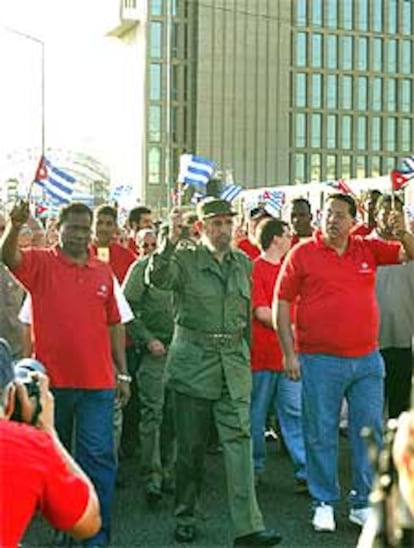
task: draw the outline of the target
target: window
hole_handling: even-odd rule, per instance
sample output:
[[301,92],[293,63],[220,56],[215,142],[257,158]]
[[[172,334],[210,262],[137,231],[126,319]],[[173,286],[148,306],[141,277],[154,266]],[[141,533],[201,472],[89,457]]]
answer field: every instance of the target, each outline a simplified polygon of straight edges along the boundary
[[320,74],[313,74],[312,77],[312,107],[317,108],[321,108],[322,104],[322,75]]
[[402,18],[401,33],[407,35],[411,35],[412,33],[412,2],[406,1],[402,3]]
[[321,27],[322,25],[322,0],[313,0],[312,3],[312,26],[317,27]]
[[337,69],[337,37],[334,35],[328,35],[326,39],[326,65],[328,69]]
[[170,5],[171,3],[171,14],[172,16],[176,16],[177,14],[177,0],[171,0]]
[[351,109],[352,107],[352,77],[350,76],[343,76],[342,81],[342,101],[341,105],[343,109]]
[[362,70],[367,70],[368,64],[368,39],[364,37],[360,37],[359,39],[358,37],[358,50],[357,69]]
[[366,166],[366,157],[364,156],[356,156],[356,177],[359,178],[365,178],[367,173]]
[[307,76],[303,73],[300,73],[296,74],[296,106],[299,107],[306,107],[306,91],[307,93],[306,82]]
[[397,88],[396,89],[397,81],[394,79],[390,79],[387,83],[387,94],[385,107],[387,111],[392,112],[396,110]]
[[353,22],[353,4],[355,4],[351,1],[347,1],[347,0],[342,2],[343,8],[343,28],[349,30],[353,30],[354,27]]
[[357,80],[357,95],[358,93],[357,108],[359,110],[367,110],[368,100],[367,98],[368,94],[368,81],[367,77],[363,76],[365,77],[358,77]]
[[346,149],[350,149],[351,147],[352,135],[352,121],[351,116],[346,115],[342,117],[342,148]]
[[297,22],[297,26],[306,26],[307,12],[307,0],[297,0],[297,16],[296,20]]
[[335,180],[337,177],[336,173],[337,169],[336,170],[337,162],[337,157],[334,155],[327,155],[326,171],[327,179],[330,180]]
[[152,141],[159,142],[161,138],[161,107],[157,105],[151,105],[149,109],[149,140]]
[[150,100],[161,100],[161,64],[150,64]]
[[349,36],[342,37],[342,68],[345,70],[349,70],[353,68],[353,38]]
[[399,99],[400,101],[399,107],[402,112],[411,112],[411,108],[412,84],[411,80],[403,79],[401,82],[401,90]]
[[368,0],[359,0],[359,7],[358,14],[357,29],[364,31],[368,30]]
[[293,156],[294,160],[293,172],[294,174],[294,180],[296,184],[304,183],[305,181],[305,154],[300,153]]
[[161,153],[160,148],[154,146],[149,148],[148,163],[148,182],[151,184],[160,184],[161,170]]
[[383,70],[383,62],[382,58],[383,56],[382,52],[383,46],[383,42],[381,38],[374,38],[372,41],[371,62],[371,66],[373,71],[377,71],[382,72]]
[[371,146],[372,150],[377,151],[381,150],[381,118],[379,117],[373,117],[371,121]]
[[393,152],[396,148],[396,119],[394,118],[389,118],[384,122],[386,123],[385,146],[385,150]]
[[398,11],[398,4],[399,0],[388,0],[388,29],[387,29],[390,34],[395,34],[397,33]]
[[151,15],[155,16],[159,16],[162,15],[163,0],[150,0],[150,11]]
[[305,67],[306,65],[307,50],[306,47],[306,34],[301,32],[297,34],[297,47],[296,62],[297,66],[301,67]]
[[311,114],[311,125],[310,129],[311,139],[311,146],[314,148],[321,148],[321,136],[322,126],[321,124],[322,118],[320,114]]
[[314,67],[321,67],[322,65],[322,35],[320,34],[313,34],[312,37],[312,56],[311,65]]
[[337,14],[338,4],[337,0],[325,0],[325,12],[326,24],[327,28],[332,29],[336,29],[338,24],[337,19]]
[[410,119],[401,119],[401,134],[400,143],[401,151],[410,151],[411,149],[411,125],[412,123]]
[[380,175],[380,157],[378,156],[372,156],[371,159],[371,175],[372,177],[376,177]]
[[342,157],[342,161],[341,176],[346,179],[350,179],[351,177],[351,160],[350,156],[347,156],[343,155]]
[[381,32],[383,28],[382,10],[383,6],[383,1],[381,0],[373,0],[372,7],[373,12],[372,17],[372,29],[377,32]]
[[359,116],[358,118],[357,116],[357,132],[356,136],[357,140],[357,149],[360,150],[366,150],[367,146],[366,138],[366,134],[367,118],[363,116]]
[[381,78],[375,76],[372,80],[372,92],[371,107],[373,111],[381,111],[382,109],[382,82]]
[[386,67],[388,72],[395,73],[397,70],[397,41],[393,39],[388,41],[387,48],[387,67]]
[[328,75],[326,79],[327,84],[326,85],[326,108],[337,109],[337,75]]
[[401,42],[400,63],[400,67],[399,69],[402,74],[411,74],[412,70],[412,58],[411,60],[412,42],[409,40],[404,40]]
[[326,144],[327,148],[336,148],[337,146],[336,133],[336,124],[337,116],[335,115],[328,115],[327,118],[327,136],[326,138],[327,142]]
[[321,179],[321,158],[320,154],[312,154],[311,157],[311,181],[320,181]]
[[162,22],[151,22],[150,49],[150,54],[152,58],[160,58],[162,54]]
[[301,113],[297,113],[295,117],[296,117],[296,143],[295,143],[297,147],[305,147],[306,143],[306,118],[305,114]]

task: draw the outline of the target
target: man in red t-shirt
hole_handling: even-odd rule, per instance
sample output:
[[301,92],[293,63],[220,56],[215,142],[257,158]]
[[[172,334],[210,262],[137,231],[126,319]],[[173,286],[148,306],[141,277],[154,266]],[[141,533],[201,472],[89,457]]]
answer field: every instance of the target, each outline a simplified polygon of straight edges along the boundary
[[92,220],[92,211],[82,203],[72,203],[59,210],[59,245],[53,248],[20,250],[17,245],[18,232],[29,216],[29,203],[21,202],[12,209],[2,242],[1,251],[4,262],[31,294],[32,300],[34,343],[34,354],[45,366],[52,385],[56,404],[56,428],[63,443],[69,451],[75,436],[76,459],[92,480],[98,492],[102,516],[102,528],[96,536],[89,541],[92,545],[108,544],[110,540],[110,516],[116,472],[116,464],[113,443],[113,419],[116,375],[119,398],[124,403],[128,402],[130,377],[127,373],[124,346],[118,325],[121,319],[114,293],[113,272],[109,266],[92,255],[88,249]]
[[248,232],[247,237],[243,238],[237,242],[237,248],[241,250],[252,260],[256,259],[260,254],[260,250],[255,233],[257,227],[260,222],[264,219],[272,216],[266,212],[264,208],[260,207],[255,207],[248,212],[248,217],[247,230]]
[[[386,242],[350,236],[351,229],[355,223],[356,205],[352,197],[344,194],[332,194],[326,201],[321,231],[316,233],[313,238],[292,248],[283,265],[277,285],[277,326],[284,357],[286,375],[295,380],[302,378],[304,435],[305,439],[308,486],[314,502],[313,528],[318,531],[332,531],[336,528],[333,506],[340,496],[337,474],[339,417],[343,398],[347,399],[349,411],[349,438],[352,454],[352,486],[350,496],[350,521],[361,526],[365,523],[369,515],[368,502],[373,473],[365,442],[360,435],[362,427],[371,427],[378,444],[381,439],[382,425],[384,364],[378,349],[378,313],[375,294],[375,271],[377,266],[398,263],[406,257],[411,260],[414,256],[414,236],[405,231],[402,213],[395,211],[389,215],[389,223],[398,242]],[[295,327],[295,346],[290,314],[291,302],[296,304]]]
[[262,221],[257,230],[259,244],[262,250],[262,255],[253,262],[252,281],[252,303],[253,313],[251,359],[253,382],[250,411],[255,475],[257,481],[261,480],[265,465],[265,439],[264,434],[267,412],[270,407],[277,417],[282,435],[294,466],[297,493],[306,491],[306,472],[301,413],[301,384],[286,377],[283,370],[282,357],[277,334],[274,329],[272,315],[272,307],[275,283],[280,270],[283,258],[291,246],[291,238],[288,224],[278,219],[269,218]]
[[[4,340],[0,340],[0,534],[0,546],[14,548],[20,542],[32,518],[38,511],[55,527],[66,531],[79,539],[91,537],[98,532],[101,524],[98,499],[91,481],[71,457],[60,442],[54,427],[54,401],[48,389],[48,379],[44,374],[36,373],[32,382],[38,386],[40,391],[39,397],[41,412],[38,418],[34,418],[33,402],[29,397],[25,385],[15,380],[9,347]],[[16,406],[17,399],[20,403],[22,420],[30,424],[35,422],[36,427],[10,419]],[[19,367],[24,364],[30,367],[34,361],[26,359],[18,363]]]

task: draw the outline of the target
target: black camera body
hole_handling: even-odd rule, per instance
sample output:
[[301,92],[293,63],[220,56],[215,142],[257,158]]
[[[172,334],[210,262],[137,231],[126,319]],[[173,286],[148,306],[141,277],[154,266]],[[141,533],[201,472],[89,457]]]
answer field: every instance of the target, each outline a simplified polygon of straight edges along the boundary
[[[45,373],[45,368],[39,361],[29,358],[20,359],[14,366],[15,376],[15,381],[16,381],[23,385],[33,405],[33,412],[30,423],[35,425],[41,412],[40,393],[39,381],[33,376],[33,373]],[[20,400],[16,396],[15,404],[15,408],[13,413],[11,419],[19,422],[23,422],[22,412]]]

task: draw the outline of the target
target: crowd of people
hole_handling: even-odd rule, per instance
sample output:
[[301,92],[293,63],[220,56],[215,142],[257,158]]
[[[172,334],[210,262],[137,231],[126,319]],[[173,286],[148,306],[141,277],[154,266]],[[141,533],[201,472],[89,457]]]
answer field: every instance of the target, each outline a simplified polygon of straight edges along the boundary
[[[335,505],[341,497],[338,472],[339,421],[345,411],[352,467],[352,486],[349,495],[349,520],[362,528],[369,518],[374,471],[361,430],[368,427],[380,448],[385,418],[397,418],[410,407],[414,321],[414,235],[407,227],[401,198],[372,191],[364,204],[365,218],[358,221],[358,205],[350,194],[334,193],[326,199],[320,225],[316,227],[309,202],[304,197],[291,201],[286,219],[275,218],[263,202],[239,214],[230,202],[212,197],[201,200],[194,211],[175,207],[164,222],[155,222],[151,209],[141,205],[129,211],[127,239],[118,225],[117,208],[107,204],[92,210],[77,202],[61,208],[58,219],[48,221],[45,226],[32,217],[28,202],[17,203],[7,216],[0,215],[1,254],[0,271],[0,337],[8,341],[0,344],[0,475],[5,488],[0,497],[15,498],[15,504],[0,506],[0,545],[18,545],[37,504],[55,529],[54,545],[68,545],[68,534],[83,537],[85,546],[108,546],[111,541],[111,507],[122,476],[117,475],[119,456],[134,456],[139,464],[149,511],[155,509],[164,495],[174,493],[175,543],[190,543],[198,540],[197,505],[202,485],[204,457],[212,436],[216,435],[222,451],[226,475],[228,504],[235,546],[273,546],[282,541],[281,533],[266,528],[255,493],[266,480],[266,432],[270,420],[276,427],[292,463],[292,490],[310,496],[314,531],[335,531]],[[29,411],[22,421],[9,420],[18,399],[28,410],[34,405],[22,383],[13,381],[12,362],[27,358],[41,362],[47,374],[32,373],[43,409],[35,421]],[[4,482],[16,451],[21,451],[19,482],[31,477],[41,493],[22,509],[14,482]],[[42,450],[51,454],[44,467],[34,472],[32,454]],[[69,508],[55,499],[70,497],[70,489],[78,489],[77,503]],[[396,465],[406,465],[401,443]]]

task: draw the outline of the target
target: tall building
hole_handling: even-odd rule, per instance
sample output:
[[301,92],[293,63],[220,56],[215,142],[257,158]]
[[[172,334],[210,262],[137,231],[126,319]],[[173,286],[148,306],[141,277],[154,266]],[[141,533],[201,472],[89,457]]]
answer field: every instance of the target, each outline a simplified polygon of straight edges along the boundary
[[404,156],[413,151],[414,137],[413,110],[413,2],[405,0],[122,0],[123,7],[140,11],[135,25],[126,25],[121,11],[120,24],[112,32],[128,43],[142,44],[137,48],[136,66],[142,68],[142,126],[135,129],[143,134],[141,148],[136,153],[141,159],[144,200],[154,206],[166,203],[178,171],[178,156],[183,152],[193,152],[215,160],[219,168],[232,170],[236,182],[246,187],[308,182],[339,178],[364,178],[386,173]]

